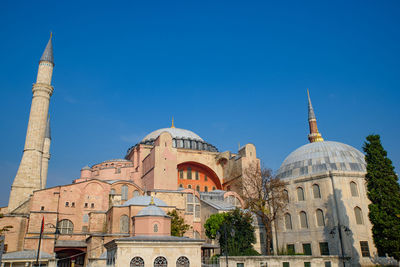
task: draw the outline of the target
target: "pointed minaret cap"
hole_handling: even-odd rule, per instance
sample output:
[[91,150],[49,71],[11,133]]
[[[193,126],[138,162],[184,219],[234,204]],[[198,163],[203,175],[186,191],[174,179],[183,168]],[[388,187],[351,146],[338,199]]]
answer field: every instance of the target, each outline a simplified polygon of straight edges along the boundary
[[318,130],[316,118],[311,102],[309,91],[307,88],[308,102],[308,119],[310,131],[310,133],[308,136],[310,143],[319,142],[325,141],[324,140]]
[[314,111],[312,105],[309,92],[309,90],[307,87],[308,103],[308,120],[316,119]]
[[51,140],[51,136],[50,121],[50,115],[47,120],[45,134],[45,138],[47,138]]
[[50,37],[45,49],[40,59],[40,61],[46,61],[52,63],[54,65],[53,51],[52,40],[52,33],[50,33]]

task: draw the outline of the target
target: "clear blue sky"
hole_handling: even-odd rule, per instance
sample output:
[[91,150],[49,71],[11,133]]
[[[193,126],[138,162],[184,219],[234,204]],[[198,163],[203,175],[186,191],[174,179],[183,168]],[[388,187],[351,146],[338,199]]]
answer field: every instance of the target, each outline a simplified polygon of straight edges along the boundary
[[373,133],[380,134],[385,147],[399,172],[400,164],[400,144],[399,139],[400,103],[400,1],[273,1],[186,1],[2,1],[0,9],[1,58],[0,71],[1,96],[0,115],[0,178],[2,182],[0,205],[7,205],[10,188],[22,155],[31,99],[31,86],[35,81],[38,62],[48,39],[50,30],[54,32],[54,47],[55,65],[53,84],[55,89],[50,108],[52,128],[52,156],[49,169],[48,186],[66,184],[79,176],[81,166],[96,164],[107,159],[124,157],[126,150],[151,131],[169,126],[173,115],[177,127],[191,130],[223,151],[228,150],[237,151],[238,144],[255,143],[259,157],[267,167],[277,170],[284,159],[289,153],[307,142],[308,127],[307,122],[306,87],[310,89],[320,131],[325,139],[343,142],[360,149],[367,135]]

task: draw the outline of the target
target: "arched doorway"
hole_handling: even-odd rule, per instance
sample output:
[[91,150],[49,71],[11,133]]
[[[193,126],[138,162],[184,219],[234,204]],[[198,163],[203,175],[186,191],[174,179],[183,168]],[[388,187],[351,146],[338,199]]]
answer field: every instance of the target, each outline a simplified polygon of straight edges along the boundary
[[85,262],[86,250],[86,248],[57,248],[55,249],[57,261],[57,267],[71,267],[73,261],[75,267],[83,267]]

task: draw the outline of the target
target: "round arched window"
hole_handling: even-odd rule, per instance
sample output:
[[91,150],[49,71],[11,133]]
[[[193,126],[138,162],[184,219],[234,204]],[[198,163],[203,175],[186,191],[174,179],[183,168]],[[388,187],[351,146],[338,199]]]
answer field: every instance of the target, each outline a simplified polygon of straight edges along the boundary
[[72,234],[73,232],[74,225],[73,224],[70,220],[66,219],[64,219],[58,222],[58,227],[57,227],[61,235],[62,234]]
[[135,257],[131,260],[130,265],[130,267],[144,267],[144,260],[140,257]]
[[158,232],[158,224],[154,224],[153,228],[154,232]]
[[190,266],[189,259],[187,257],[183,256],[182,256],[178,258],[176,263],[176,267],[188,267]]
[[157,257],[154,261],[154,267],[167,267],[167,259],[164,257],[161,256]]

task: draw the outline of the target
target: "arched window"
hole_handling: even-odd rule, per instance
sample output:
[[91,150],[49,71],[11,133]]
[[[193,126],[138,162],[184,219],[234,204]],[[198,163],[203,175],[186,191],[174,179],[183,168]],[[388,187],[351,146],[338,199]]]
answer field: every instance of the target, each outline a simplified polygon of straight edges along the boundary
[[204,188],[204,192],[208,192],[208,187],[206,185]]
[[124,185],[121,187],[121,199],[123,200],[127,200],[128,198],[128,186]]
[[354,210],[356,221],[356,223],[361,225],[362,223],[363,225],[363,217],[361,208],[357,207],[355,207]]
[[300,213],[300,218],[301,228],[308,228],[308,223],[307,216],[306,212],[302,211]]
[[192,170],[189,166],[187,169],[187,179],[192,179]]
[[195,208],[194,206],[195,212],[195,218],[200,218],[200,201],[198,197],[196,196],[194,196],[195,202]]
[[135,257],[131,260],[130,265],[130,267],[144,267],[144,260],[140,257]]
[[128,233],[129,231],[129,217],[126,215],[122,215],[120,218],[120,233]]
[[188,187],[190,189],[193,187],[189,184]]
[[153,230],[156,234],[158,231],[158,224],[156,224],[158,223],[154,224],[153,229]]
[[287,189],[283,190],[283,194],[285,199],[288,204],[289,202],[289,194],[287,190],[285,190]]
[[200,186],[198,184],[196,187],[196,191],[200,192]]
[[285,226],[287,230],[292,230],[292,226],[291,215],[288,213],[286,213],[285,216]]
[[358,191],[358,187],[356,183],[354,182],[350,182],[350,186],[351,192],[352,197],[358,197],[359,195]]
[[72,234],[73,232],[74,225],[73,224],[70,220],[66,219],[64,219],[58,222],[58,227],[57,227],[61,235],[62,234]]
[[176,267],[189,267],[190,265],[189,260],[188,258],[184,256],[180,256],[177,260],[176,263]]
[[135,197],[140,196],[140,192],[137,190],[136,189],[133,193],[133,197]]
[[316,211],[317,225],[320,226],[325,226],[325,222],[324,215],[323,211],[321,209],[317,209]]
[[303,188],[299,187],[298,186],[297,191],[298,201],[304,201],[305,197],[304,199],[304,193]]
[[314,198],[321,198],[320,188],[318,184],[315,184],[311,187],[313,188],[313,192]]
[[157,257],[154,261],[154,267],[167,267],[167,259],[164,257],[161,256]]

